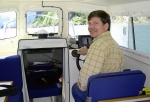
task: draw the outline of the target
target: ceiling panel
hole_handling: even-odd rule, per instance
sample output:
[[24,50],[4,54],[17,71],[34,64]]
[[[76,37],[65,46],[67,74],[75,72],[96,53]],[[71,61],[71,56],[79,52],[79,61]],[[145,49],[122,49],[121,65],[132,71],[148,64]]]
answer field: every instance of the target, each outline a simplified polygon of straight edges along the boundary
[[1,1],[55,1],[60,2],[58,1],[67,2],[80,2],[85,3],[98,5],[103,6],[110,6],[122,4],[132,3],[137,2],[150,1],[150,0],[0,0]]
[[110,6],[122,4],[132,3],[137,2],[150,1],[150,0],[82,0],[81,2],[93,4],[104,6]]

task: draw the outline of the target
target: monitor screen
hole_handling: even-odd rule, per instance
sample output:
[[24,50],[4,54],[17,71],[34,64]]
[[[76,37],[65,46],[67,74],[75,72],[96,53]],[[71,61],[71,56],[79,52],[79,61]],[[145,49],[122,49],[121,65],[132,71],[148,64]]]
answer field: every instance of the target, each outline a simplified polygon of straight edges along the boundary
[[79,35],[78,38],[78,48],[80,48],[84,46],[87,46],[89,49],[90,44],[92,43],[92,39],[94,39],[89,35]]

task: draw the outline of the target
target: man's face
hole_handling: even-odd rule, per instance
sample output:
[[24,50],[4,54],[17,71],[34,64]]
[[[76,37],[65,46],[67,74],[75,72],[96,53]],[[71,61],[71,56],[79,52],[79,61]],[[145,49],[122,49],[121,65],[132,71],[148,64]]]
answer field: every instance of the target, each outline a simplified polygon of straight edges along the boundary
[[88,23],[88,29],[91,36],[91,37],[95,38],[99,35],[107,31],[108,29],[108,23],[104,24],[102,22],[100,18],[98,17],[93,17],[93,19],[92,17]]

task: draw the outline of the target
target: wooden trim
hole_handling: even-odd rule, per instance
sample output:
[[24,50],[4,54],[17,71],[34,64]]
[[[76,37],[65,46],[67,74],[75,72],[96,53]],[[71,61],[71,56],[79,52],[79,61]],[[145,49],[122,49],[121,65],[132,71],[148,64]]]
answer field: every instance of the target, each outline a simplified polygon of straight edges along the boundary
[[143,95],[131,97],[121,98],[115,99],[107,100],[97,101],[100,102],[113,102],[122,101],[135,99],[146,98],[150,98],[150,94],[148,95]]

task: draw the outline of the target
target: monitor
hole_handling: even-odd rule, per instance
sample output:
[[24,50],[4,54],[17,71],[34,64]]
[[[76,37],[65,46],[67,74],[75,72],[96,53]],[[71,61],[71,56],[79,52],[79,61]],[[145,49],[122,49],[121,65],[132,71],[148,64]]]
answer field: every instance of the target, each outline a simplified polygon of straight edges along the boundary
[[93,39],[90,35],[79,35],[78,38],[78,48],[80,48],[84,46],[87,46],[88,49],[91,44]]

